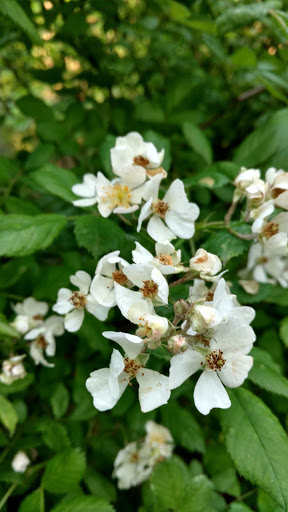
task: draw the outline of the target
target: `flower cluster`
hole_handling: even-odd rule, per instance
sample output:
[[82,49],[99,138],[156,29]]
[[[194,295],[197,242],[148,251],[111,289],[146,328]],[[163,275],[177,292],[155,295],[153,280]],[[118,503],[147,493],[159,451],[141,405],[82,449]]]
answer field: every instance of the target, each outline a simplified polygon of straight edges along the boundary
[[[251,247],[248,256],[247,267],[240,272],[241,282],[244,288],[250,293],[256,293],[258,288],[257,283],[273,283],[277,282],[283,287],[288,287],[288,176],[287,172],[270,168],[266,171],[265,180],[261,179],[260,170],[242,168],[234,183],[236,187],[234,195],[234,203],[243,198],[246,198],[246,211],[244,215],[244,219],[252,221],[252,231],[258,239]],[[276,209],[281,209],[286,211],[277,213]]]
[[113,476],[118,479],[118,485],[119,489],[128,489],[141,483],[147,479],[152,472],[155,465],[160,461],[170,457],[173,451],[173,439],[168,429],[152,421],[148,421],[145,425],[146,434],[145,439],[127,444],[125,448],[118,453],[114,463],[114,467]]

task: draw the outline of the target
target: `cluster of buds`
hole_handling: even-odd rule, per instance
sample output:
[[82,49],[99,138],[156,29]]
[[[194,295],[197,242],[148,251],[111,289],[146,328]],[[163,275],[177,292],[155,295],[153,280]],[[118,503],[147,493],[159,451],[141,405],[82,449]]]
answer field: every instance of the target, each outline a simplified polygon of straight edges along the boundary
[[[234,203],[243,198],[247,200],[244,218],[253,222],[252,231],[256,239],[249,250],[247,267],[240,272],[241,281],[240,282],[248,293],[256,293],[259,287],[258,283],[273,283],[277,282],[283,287],[288,287],[288,190],[288,173],[270,167],[265,174],[265,180],[261,179],[260,170],[242,168],[234,183],[236,187],[234,195]],[[275,208],[286,210],[275,215]]]
[[145,425],[146,435],[144,440],[129,443],[117,455],[114,464],[113,476],[118,479],[118,489],[128,489],[141,483],[147,479],[152,472],[155,465],[161,461],[170,457],[173,451],[173,439],[169,430],[163,426],[149,420]]

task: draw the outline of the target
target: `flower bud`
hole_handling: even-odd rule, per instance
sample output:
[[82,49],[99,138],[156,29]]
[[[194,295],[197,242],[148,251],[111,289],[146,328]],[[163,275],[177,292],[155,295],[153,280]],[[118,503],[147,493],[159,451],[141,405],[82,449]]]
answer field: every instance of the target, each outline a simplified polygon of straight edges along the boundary
[[200,247],[197,251],[194,257],[190,259],[189,264],[190,269],[198,275],[203,279],[209,279],[209,277],[214,276],[221,271],[222,264],[218,256],[208,252]]
[[184,337],[180,335],[176,335],[169,339],[167,349],[168,347],[169,352],[170,352],[174,355],[178,354],[185,351],[187,349],[188,345],[187,341],[186,341],[185,337]]
[[174,312],[176,316],[180,318],[184,318],[191,307],[192,306],[183,299],[180,299],[176,301],[174,305]]
[[26,471],[27,467],[31,462],[30,460],[24,451],[18,451],[14,457],[12,461],[12,467],[15,472],[23,473]]

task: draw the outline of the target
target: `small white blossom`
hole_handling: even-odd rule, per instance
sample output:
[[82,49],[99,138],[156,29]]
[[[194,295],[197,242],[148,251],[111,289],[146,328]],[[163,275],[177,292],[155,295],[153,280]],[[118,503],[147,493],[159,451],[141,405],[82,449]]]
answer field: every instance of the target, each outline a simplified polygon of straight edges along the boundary
[[135,241],[136,249],[132,251],[133,260],[135,264],[145,265],[149,265],[158,268],[163,275],[168,275],[178,273],[182,271],[184,267],[181,263],[181,250],[176,250],[170,242],[167,241],[163,242],[156,242],[155,247],[156,256],[154,256],[145,248],[139,243]]
[[7,360],[3,361],[2,366],[2,372],[0,375],[0,381],[5,384],[10,385],[15,381],[23,378],[26,376],[26,372],[24,366],[22,362],[26,355],[19,355],[17,356],[12,356]]
[[15,472],[24,473],[31,462],[30,460],[24,451],[18,451],[14,457],[11,464],[12,468]]
[[190,269],[198,275],[202,279],[210,281],[216,279],[216,275],[221,271],[222,265],[221,261],[218,256],[208,252],[200,247],[197,251],[194,257],[190,259],[189,264]]
[[157,462],[165,458],[169,458],[172,454],[173,450],[173,440],[172,436],[170,432],[167,428],[152,421],[148,421],[145,425],[146,435],[145,440],[145,444],[149,446],[152,451],[152,456],[156,463]]
[[71,332],[75,332],[79,330],[84,320],[84,310],[86,310],[98,319],[103,321],[107,319],[109,308],[101,305],[98,302],[89,291],[91,283],[91,278],[89,274],[80,270],[74,275],[70,276],[70,280],[73,285],[79,288],[79,291],[72,291],[69,289],[61,288],[58,293],[57,303],[52,308],[57,314],[65,314],[64,326],[67,331]]
[[103,306],[110,308],[116,306],[116,301],[114,285],[116,282],[122,285],[127,285],[128,281],[127,277],[123,272],[123,268],[128,264],[124,259],[119,256],[120,250],[109,253],[100,259],[97,265],[94,277],[91,284],[90,291],[95,300]]
[[253,224],[252,225],[252,232],[254,233],[260,233],[265,223],[265,219],[271,215],[273,213],[274,209],[274,204],[273,200],[269,200],[257,208],[250,211],[250,218],[254,220]]
[[30,354],[34,361],[36,365],[41,364],[47,367],[52,367],[55,365],[47,362],[43,355],[44,351],[47,356],[53,357],[56,351],[56,347],[55,336],[59,336],[63,335],[64,331],[64,318],[54,315],[50,316],[52,317],[47,318],[44,322],[42,326],[33,329],[26,334],[25,337],[26,340],[32,340],[30,347]]
[[233,202],[238,201],[241,197],[245,196],[249,199],[263,199],[265,192],[265,185],[264,181],[260,179],[261,175],[260,170],[256,169],[248,169],[244,167],[241,167],[240,172],[234,181],[236,189],[234,193]]
[[123,270],[124,274],[126,275],[130,282],[137,286],[142,294],[144,299],[155,300],[156,303],[168,304],[168,300],[169,290],[168,284],[164,276],[159,270],[148,265],[132,264],[128,264]]
[[[288,277],[287,258],[277,254],[279,247],[277,248],[276,253],[272,250],[271,246],[263,245],[256,243],[249,248],[247,267],[239,272],[240,278],[246,280],[251,275],[254,280],[259,283],[269,283],[273,284],[277,281],[284,288],[288,287]],[[286,250],[287,244],[284,248],[286,255]]]
[[72,186],[72,190],[74,194],[84,198],[82,199],[73,201],[73,205],[80,207],[86,207],[91,206],[97,203],[97,192],[96,188],[97,180],[96,176],[90,173],[83,175],[83,183]]
[[48,311],[49,308],[47,302],[41,302],[36,300],[32,297],[27,297],[22,303],[18,303],[12,306],[17,315],[14,320],[11,324],[20,334],[24,334],[31,329],[43,323],[44,317]]
[[177,237],[185,239],[189,239],[194,235],[195,229],[194,221],[196,220],[199,214],[199,209],[196,204],[190,203],[185,192],[183,181],[177,179],[173,181],[162,200],[158,199],[158,194],[161,176],[156,176],[146,183],[146,188],[143,194],[144,199],[148,201],[142,208],[139,217],[137,231],[139,232],[142,226],[142,222],[152,214],[147,226],[147,233],[156,241],[161,242],[170,241]]
[[265,177],[270,187],[270,194],[273,199],[276,206],[284,209],[288,211],[288,173],[281,169],[277,171],[275,168],[269,168],[266,173]]
[[125,179],[109,181],[101,172],[98,172],[96,186],[98,198],[98,210],[102,217],[108,217],[112,212],[116,214],[126,214],[134,212],[138,209],[142,199],[143,188],[134,183],[133,169],[127,171],[125,174]]

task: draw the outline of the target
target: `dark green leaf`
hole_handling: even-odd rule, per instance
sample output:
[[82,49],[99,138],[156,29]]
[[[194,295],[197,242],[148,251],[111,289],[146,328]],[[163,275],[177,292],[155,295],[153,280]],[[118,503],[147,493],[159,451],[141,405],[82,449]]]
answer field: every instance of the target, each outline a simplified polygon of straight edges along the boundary
[[0,0],[0,9],[4,15],[9,17],[14,22],[21,27],[24,31],[34,43],[38,45],[42,45],[43,43],[36,29],[30,20],[27,16],[25,12],[16,0]]
[[30,494],[21,502],[20,507],[17,512],[42,512],[44,509],[44,493],[42,488],[40,488]]
[[288,398],[288,380],[280,374],[280,371],[278,366],[273,360],[271,356],[265,351],[259,348],[254,347],[251,354],[254,358],[254,363],[252,368],[249,373],[248,377],[253,383],[266,390],[270,392],[278,394]]
[[74,173],[70,170],[58,167],[53,164],[46,164],[45,166],[38,170],[32,173],[31,176],[35,181],[39,185],[43,187],[46,191],[53,195],[55,195],[69,202],[71,202],[77,198],[71,189],[74,184],[79,183],[79,180]]
[[66,500],[60,503],[50,511],[52,512],[115,512],[114,507],[106,501],[100,498],[93,496],[81,496]]
[[0,395],[0,420],[9,431],[10,435],[12,436],[15,430],[18,419],[18,417],[15,409],[12,403],[7,399],[4,396]]
[[188,143],[194,150],[197,153],[204,159],[207,164],[211,164],[213,157],[211,145],[209,140],[201,129],[200,129],[194,124],[190,122],[185,122],[182,127],[185,138]]
[[[202,430],[193,416],[188,409],[181,408],[178,404],[169,403],[167,406],[161,409],[162,420],[164,425],[170,430],[176,444],[192,452],[196,451],[201,453],[205,453],[205,444]],[[178,428],[180,424],[182,428]]]
[[50,460],[47,465],[42,480],[43,488],[50,492],[57,494],[63,494],[73,490],[74,486],[78,484],[82,478],[84,474],[86,466],[84,454],[76,449],[69,449],[57,455]]

